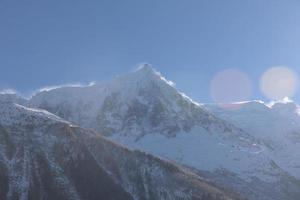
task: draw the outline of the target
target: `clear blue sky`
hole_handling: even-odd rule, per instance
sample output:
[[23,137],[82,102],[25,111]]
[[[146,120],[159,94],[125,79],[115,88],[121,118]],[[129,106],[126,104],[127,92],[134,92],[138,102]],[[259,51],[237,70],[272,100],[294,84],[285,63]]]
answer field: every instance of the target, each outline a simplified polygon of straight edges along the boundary
[[[193,0],[107,0],[89,1],[69,0],[27,1],[1,0],[0,5],[0,88],[13,88],[24,94],[28,94],[34,89],[49,85],[55,85],[70,83],[107,80],[115,76],[132,70],[138,63],[145,62],[150,63],[168,78],[175,82],[179,89],[198,101],[206,102],[211,101],[210,92],[210,82],[216,73],[227,68],[235,68],[247,73],[254,83],[254,93],[252,99],[264,98],[259,91],[258,82],[259,78],[266,69],[273,66],[285,65],[300,73],[300,1],[294,0]],[[294,99],[300,100],[299,91]]]

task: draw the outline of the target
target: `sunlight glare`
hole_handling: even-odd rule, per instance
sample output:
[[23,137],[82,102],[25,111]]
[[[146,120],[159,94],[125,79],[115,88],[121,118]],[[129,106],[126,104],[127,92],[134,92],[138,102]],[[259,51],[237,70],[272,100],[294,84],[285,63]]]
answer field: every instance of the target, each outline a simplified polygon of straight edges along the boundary
[[267,70],[262,76],[260,82],[260,88],[263,94],[267,97],[272,100],[278,100],[282,99],[286,97],[293,97],[296,92],[298,83],[298,79],[296,74],[290,69],[286,67],[282,66],[277,66],[279,67],[273,67]]

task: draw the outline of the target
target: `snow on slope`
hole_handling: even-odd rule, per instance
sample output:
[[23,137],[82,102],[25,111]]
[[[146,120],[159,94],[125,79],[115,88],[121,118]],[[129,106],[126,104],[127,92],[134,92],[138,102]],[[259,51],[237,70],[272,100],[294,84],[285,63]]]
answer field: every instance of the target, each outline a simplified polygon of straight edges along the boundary
[[[15,103],[9,102],[5,102],[7,103],[1,103],[2,108],[0,110],[0,122],[2,125],[9,126],[21,126],[25,125],[29,122],[33,125],[52,122],[57,121],[66,122],[66,121],[55,115],[48,112],[48,111],[35,108],[29,108]],[[52,119],[54,121],[49,121],[48,119]],[[11,117],[6,117],[9,115]]]
[[[248,199],[264,199],[282,199],[288,192],[280,186],[277,191],[270,188],[269,193],[274,193],[272,197],[265,191],[257,191],[254,185],[259,185],[256,181],[277,185],[289,185],[289,175],[277,165],[267,151],[267,144],[253,132],[249,133],[228,122],[226,118],[218,117],[203,106],[196,103],[175,89],[172,84],[163,77],[149,65],[145,65],[137,71],[117,78],[109,83],[87,87],[60,88],[36,94],[29,102],[34,106],[42,108],[84,127],[93,129],[129,147],[149,152],[162,157],[174,160],[179,163],[201,170],[216,172],[222,170],[226,170],[250,184],[242,188],[240,192],[252,191]],[[234,185],[232,180],[225,180],[226,185]],[[262,105],[258,110],[265,109]]]
[[92,132],[71,125],[58,117],[43,110],[39,110],[21,106],[13,102],[0,103],[0,199],[11,200],[18,199],[22,200],[55,199],[59,200],[76,199],[141,200],[163,199],[168,200],[190,199],[201,200],[209,197],[215,200],[223,200],[236,199],[232,194],[223,191],[212,185],[209,181],[190,171],[177,166],[171,163],[137,151],[131,151],[112,142]]
[[265,103],[257,101],[253,101],[239,104],[239,109],[233,110],[225,110],[218,106],[213,104],[205,106],[215,114],[220,117],[229,121],[237,126],[242,128],[260,140],[265,144],[267,152],[266,153],[281,167],[296,177],[300,178],[300,136],[300,117],[298,113],[299,106],[293,102],[276,102],[271,105],[266,105]]

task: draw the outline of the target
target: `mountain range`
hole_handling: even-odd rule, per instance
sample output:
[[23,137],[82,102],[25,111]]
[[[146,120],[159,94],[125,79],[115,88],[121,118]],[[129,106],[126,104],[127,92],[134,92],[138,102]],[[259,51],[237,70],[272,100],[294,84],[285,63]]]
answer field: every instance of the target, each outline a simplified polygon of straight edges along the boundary
[[149,65],[145,64],[134,72],[120,76],[109,82],[87,86],[63,87],[38,92],[29,99],[7,94],[0,95],[0,135],[1,139],[0,150],[0,183],[0,199],[102,199],[199,199],[298,200],[300,195],[300,125],[299,106],[293,102],[277,102],[272,105],[267,105],[260,101],[241,102],[231,104],[232,109],[225,109],[221,104],[200,104],[178,91],[174,85]]

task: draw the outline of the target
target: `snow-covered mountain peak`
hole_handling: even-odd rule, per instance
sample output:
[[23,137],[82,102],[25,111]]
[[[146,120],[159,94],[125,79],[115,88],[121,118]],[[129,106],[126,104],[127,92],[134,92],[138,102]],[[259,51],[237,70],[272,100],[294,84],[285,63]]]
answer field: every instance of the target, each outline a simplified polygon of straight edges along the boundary
[[294,102],[290,102],[288,103],[277,103],[273,105],[272,104],[272,109],[276,110],[280,109],[289,110],[287,111],[292,111],[292,112],[296,110],[299,106],[295,103]]
[[173,82],[168,80],[164,77],[155,69],[149,64],[141,64],[134,72],[124,75],[120,76],[109,83],[108,84],[108,85],[112,91],[117,89],[119,90],[121,89],[126,91],[127,90],[139,90],[154,84],[157,86],[161,87],[166,89],[174,86]]
[[140,73],[149,74],[155,74],[157,72],[153,67],[151,64],[147,63],[144,63],[140,64],[136,71]]
[[92,128],[103,133],[108,135],[116,133],[121,134],[133,134],[140,137],[149,133],[156,133],[174,137],[178,132],[188,132],[194,127],[199,126],[205,129],[214,129],[214,132],[232,132],[239,133],[240,131],[231,125],[217,118],[177,90],[172,83],[165,78],[149,64],[144,64],[137,70],[131,73],[123,75],[105,84],[86,87],[76,87],[68,88],[64,87],[49,91],[45,91],[37,94],[30,100],[31,105],[47,110],[69,121],[71,121],[84,127]]
[[279,113],[279,114],[286,115],[290,115],[299,114],[299,105],[292,101],[288,101],[290,102],[276,102],[274,103],[270,106],[272,110]]

